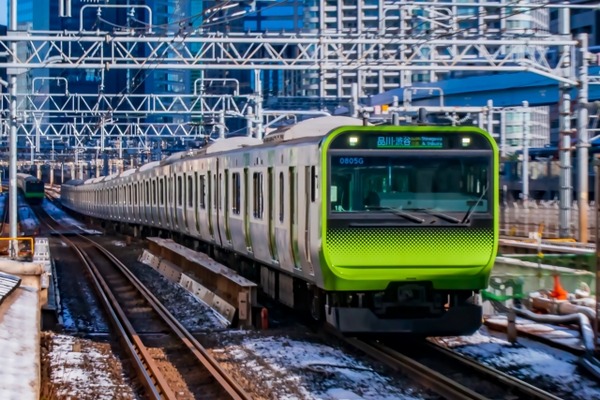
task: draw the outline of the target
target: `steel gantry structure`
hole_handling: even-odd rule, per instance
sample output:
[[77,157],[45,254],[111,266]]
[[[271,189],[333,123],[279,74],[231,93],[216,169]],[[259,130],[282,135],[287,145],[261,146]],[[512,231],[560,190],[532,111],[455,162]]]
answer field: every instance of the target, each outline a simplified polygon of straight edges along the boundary
[[[425,1],[382,1],[378,6],[380,18],[376,26],[365,30],[317,30],[293,33],[213,32],[203,25],[157,34],[150,20],[141,26],[110,30],[91,29],[81,22],[78,31],[19,31],[16,22],[16,0],[12,0],[9,32],[0,38],[0,53],[6,56],[0,67],[7,68],[9,93],[3,96],[3,112],[9,128],[11,159],[16,164],[16,132],[27,134],[33,144],[32,135],[93,134],[105,132],[108,126],[120,126],[115,117],[120,115],[137,118],[119,122],[132,128],[108,128],[120,136],[140,136],[140,132],[164,132],[144,119],[158,115],[179,114],[216,117],[221,122],[226,117],[246,118],[249,134],[263,136],[266,115],[259,90],[247,95],[232,94],[213,98],[206,93],[162,95],[137,95],[129,93],[86,95],[74,93],[18,94],[16,76],[34,69],[63,70],[81,69],[154,71],[159,70],[276,70],[308,72],[317,75],[319,87],[324,87],[326,74],[355,74],[359,83],[365,74],[398,72],[400,86],[411,87],[411,73],[418,71],[453,72],[529,72],[554,79],[562,92],[562,131],[565,138],[571,135],[568,90],[578,87],[578,115],[583,122],[577,124],[580,160],[587,160],[587,83],[593,79],[587,72],[587,36],[572,38],[568,22],[570,9],[598,7],[545,1],[530,3],[507,1],[473,3]],[[559,34],[507,29],[506,20],[544,7],[559,10]],[[562,165],[566,176],[571,168],[566,149]],[[587,198],[581,198],[580,209],[587,213]],[[17,169],[10,168],[11,188]],[[47,126],[60,124],[73,127],[68,129]],[[111,5],[88,5],[100,10]],[[63,116],[62,122],[54,122],[54,116]]]

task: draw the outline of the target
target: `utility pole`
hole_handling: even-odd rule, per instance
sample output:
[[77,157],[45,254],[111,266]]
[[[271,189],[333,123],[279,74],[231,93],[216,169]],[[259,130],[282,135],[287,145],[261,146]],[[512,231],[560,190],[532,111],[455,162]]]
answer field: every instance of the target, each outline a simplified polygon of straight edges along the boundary
[[[559,235],[561,238],[570,237],[570,224],[572,199],[571,168],[571,100],[569,92],[572,86],[562,83],[560,84],[559,107],[560,112],[559,117],[560,134],[559,151],[560,177],[559,175]],[[559,34],[566,36],[570,35],[570,10],[562,7],[559,11]],[[570,77],[571,66],[570,51],[569,46],[562,46],[560,57],[563,61],[562,70],[563,77]],[[566,0],[564,4],[570,4]]]
[[527,101],[523,101],[522,121],[523,137],[522,171],[522,197],[525,208],[527,208],[529,199],[529,170],[528,172],[529,164],[529,125],[530,115],[529,104]]
[[[10,68],[6,71],[9,77],[9,97],[10,101],[9,110],[9,122],[10,126],[9,143],[9,235],[12,239],[17,237],[17,140],[17,77],[18,71],[14,68]],[[10,5],[10,25],[9,34],[17,35],[17,0],[11,0]],[[11,58],[13,63],[17,63],[17,41],[13,40],[10,44],[11,52]],[[18,254],[17,248],[18,244],[16,240],[11,240],[10,249],[10,258],[15,259]]]
[[588,231],[588,209],[589,177],[589,137],[587,128],[588,124],[588,34],[583,33],[578,35],[579,46],[578,67],[578,76],[579,86],[577,94],[577,133],[578,137],[577,144],[578,174],[578,194],[579,216],[579,241],[583,243],[587,243],[589,238]]

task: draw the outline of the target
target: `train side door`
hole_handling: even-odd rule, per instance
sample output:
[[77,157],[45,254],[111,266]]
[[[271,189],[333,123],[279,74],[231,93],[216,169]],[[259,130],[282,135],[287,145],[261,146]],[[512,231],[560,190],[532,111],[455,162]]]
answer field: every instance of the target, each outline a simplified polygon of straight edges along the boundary
[[206,205],[208,209],[207,214],[209,234],[212,240],[216,242],[217,240],[214,230],[214,223],[213,221],[215,209],[214,204],[214,199],[216,196],[216,187],[213,182],[213,180],[216,175],[214,175],[208,170],[206,179],[207,191]]
[[289,196],[289,173],[285,167],[275,169],[277,176],[275,180],[276,184],[275,190],[276,194],[275,237],[279,266],[283,269],[291,272],[294,268],[294,264],[291,237],[292,239],[292,233],[290,232],[291,222],[291,215]]
[[298,197],[298,174],[295,167],[289,167],[289,196],[288,196],[290,211],[289,226],[289,230],[291,238],[291,245],[293,263],[294,269],[300,269],[301,265],[298,232],[298,204],[299,206]]
[[216,168],[212,177],[212,187],[213,191],[212,204],[212,210],[214,230],[214,235],[215,241],[218,245],[223,246],[221,231],[221,227],[220,223],[222,211],[220,203],[222,194],[221,195],[222,189],[220,186],[221,178],[220,161],[218,158],[216,161]]
[[275,181],[275,177],[273,167],[268,167],[268,199],[267,203],[268,211],[268,225],[269,246],[271,257],[274,261],[279,261],[277,250],[277,247],[275,235],[275,206],[276,202]]

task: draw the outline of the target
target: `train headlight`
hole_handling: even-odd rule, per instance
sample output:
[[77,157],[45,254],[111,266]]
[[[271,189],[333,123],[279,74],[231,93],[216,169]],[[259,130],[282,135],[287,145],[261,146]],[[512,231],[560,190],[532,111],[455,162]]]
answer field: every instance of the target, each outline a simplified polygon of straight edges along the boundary
[[468,147],[471,143],[471,138],[469,137],[463,137],[462,140],[462,146],[464,147]]
[[350,136],[348,140],[350,146],[356,146],[358,143],[358,137],[356,136]]

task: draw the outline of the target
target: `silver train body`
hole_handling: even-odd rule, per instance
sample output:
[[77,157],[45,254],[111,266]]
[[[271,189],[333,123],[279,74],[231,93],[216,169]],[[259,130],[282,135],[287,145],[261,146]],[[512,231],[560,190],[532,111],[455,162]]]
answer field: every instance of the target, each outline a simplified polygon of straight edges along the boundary
[[[321,193],[317,181],[321,173],[321,158],[320,143],[323,136],[333,129],[342,125],[363,125],[361,120],[344,117],[328,117],[304,121],[287,130],[270,134],[265,141],[248,137],[235,137],[220,140],[194,153],[178,153],[159,162],[154,162],[117,174],[80,181],[72,181],[62,185],[61,200],[63,205],[79,213],[100,219],[176,232],[202,241],[219,249],[241,255],[284,273],[278,276],[276,286],[274,273],[268,268],[261,268],[260,279],[263,290],[288,306],[294,307],[293,276],[323,288],[323,278],[319,264],[319,251],[321,244]],[[265,192],[261,195],[257,192],[260,187]]]
[[[138,236],[168,234],[198,246],[216,259],[225,262],[259,284],[267,295],[290,307],[308,312],[317,320],[324,319],[340,331],[356,333],[413,333],[443,335],[471,333],[481,325],[481,308],[470,301],[473,291],[485,287],[495,247],[493,210],[496,199],[493,174],[496,164],[493,139],[469,128],[449,128],[439,134],[427,127],[364,127],[362,120],[345,117],[325,117],[311,119],[270,133],[264,140],[247,137],[221,139],[200,150],[175,154],[163,160],[118,174],[62,184],[61,195],[63,205],[81,214],[115,222],[121,231],[129,230]],[[421,172],[434,169],[429,162],[456,161],[472,153],[479,158],[467,157],[466,162],[479,165],[478,170],[488,183],[469,193],[451,193],[449,215],[436,216],[416,209],[417,217],[390,213],[391,206],[363,209],[363,201],[372,177],[379,173],[378,162],[393,163],[408,161],[421,188],[427,179],[433,184],[433,177]],[[425,143],[435,149],[385,147],[392,138],[395,144],[410,137],[415,140],[436,139]],[[351,170],[365,184],[350,187],[348,182],[331,176],[333,168]],[[460,246],[446,246],[456,240],[465,240],[469,260],[465,266],[455,260],[465,255]],[[378,190],[384,202],[399,201],[401,194]],[[388,166],[389,173],[379,177],[381,185],[390,185],[394,174]],[[414,313],[402,314],[405,308],[413,308]],[[354,165],[354,160],[363,161],[369,165]],[[470,246],[474,239],[484,247]],[[438,196],[428,191],[419,196]],[[406,168],[399,166],[398,178]],[[441,249],[456,255],[440,254]]]

